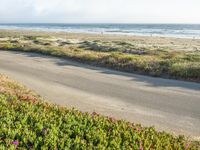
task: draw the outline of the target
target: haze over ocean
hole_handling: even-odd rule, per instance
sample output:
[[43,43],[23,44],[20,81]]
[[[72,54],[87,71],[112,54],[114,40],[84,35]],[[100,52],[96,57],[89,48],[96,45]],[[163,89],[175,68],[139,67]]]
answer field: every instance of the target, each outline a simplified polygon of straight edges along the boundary
[[113,34],[136,35],[143,36],[151,36],[170,37],[187,38],[191,38],[200,39],[200,24],[43,24],[34,24],[30,23],[28,24],[0,24],[0,29],[15,29],[24,30],[43,31],[64,32],[88,33]]

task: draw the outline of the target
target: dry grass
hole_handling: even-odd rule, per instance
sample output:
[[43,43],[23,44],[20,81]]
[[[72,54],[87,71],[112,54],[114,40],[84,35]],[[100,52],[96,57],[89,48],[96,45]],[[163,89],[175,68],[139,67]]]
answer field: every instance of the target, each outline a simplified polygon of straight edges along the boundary
[[15,97],[25,101],[30,101],[35,102],[39,100],[43,100],[42,99],[39,95],[36,94],[32,91],[28,89],[24,86],[13,80],[12,80],[6,76],[1,74],[0,75],[0,94],[11,95],[13,97]]
[[[184,44],[184,48],[179,46],[186,40],[175,39],[170,42],[166,40],[161,38],[158,40],[158,45],[155,44],[155,39],[145,41],[146,40],[138,39],[133,40],[125,38],[120,40],[116,38],[112,40],[108,38],[100,38],[96,39],[95,36],[93,39],[89,38],[80,38],[73,39],[66,37],[62,35],[44,35],[37,33],[17,34],[8,32],[7,34],[1,35],[0,42],[0,48],[4,50],[9,50],[31,52],[35,52],[71,59],[84,63],[110,68],[118,70],[149,75],[154,76],[158,76],[170,78],[181,79],[200,82],[200,53],[198,45],[199,40],[189,40]],[[192,48],[196,47],[195,50]],[[183,50],[179,49],[183,48]],[[197,45],[190,45],[195,44]]]

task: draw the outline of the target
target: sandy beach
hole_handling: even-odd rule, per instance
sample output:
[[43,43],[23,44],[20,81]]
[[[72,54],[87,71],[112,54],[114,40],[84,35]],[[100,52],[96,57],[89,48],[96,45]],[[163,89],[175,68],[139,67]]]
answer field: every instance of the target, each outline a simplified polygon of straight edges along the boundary
[[56,32],[35,31],[15,30],[0,30],[0,47],[2,50],[25,51],[41,53],[55,56],[62,57],[91,65],[103,67],[128,72],[146,75],[185,80],[199,82],[200,80],[199,68],[200,60],[200,40],[196,39],[173,38],[161,37],[151,37],[119,35],[110,35],[96,34],[78,33]]

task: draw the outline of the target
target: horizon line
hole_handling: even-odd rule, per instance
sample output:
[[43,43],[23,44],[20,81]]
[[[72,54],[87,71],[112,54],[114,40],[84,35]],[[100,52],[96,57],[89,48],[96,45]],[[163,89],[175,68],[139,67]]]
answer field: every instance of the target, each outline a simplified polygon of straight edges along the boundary
[[121,23],[113,22],[115,23],[103,22],[87,22],[89,23],[83,22],[76,22],[72,23],[74,22],[69,23],[61,22],[55,23],[57,22],[5,22],[1,23],[0,21],[0,24],[170,24],[168,25],[173,24],[171,25],[176,24],[183,24],[188,25],[186,24],[190,25],[194,25],[192,24],[196,25],[200,25],[200,23]]

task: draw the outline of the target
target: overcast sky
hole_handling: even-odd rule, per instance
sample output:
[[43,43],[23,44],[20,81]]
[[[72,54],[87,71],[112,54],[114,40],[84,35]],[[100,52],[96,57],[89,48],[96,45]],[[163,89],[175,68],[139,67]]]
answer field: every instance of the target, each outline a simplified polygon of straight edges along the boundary
[[64,23],[200,23],[200,0],[0,0],[0,23]]

